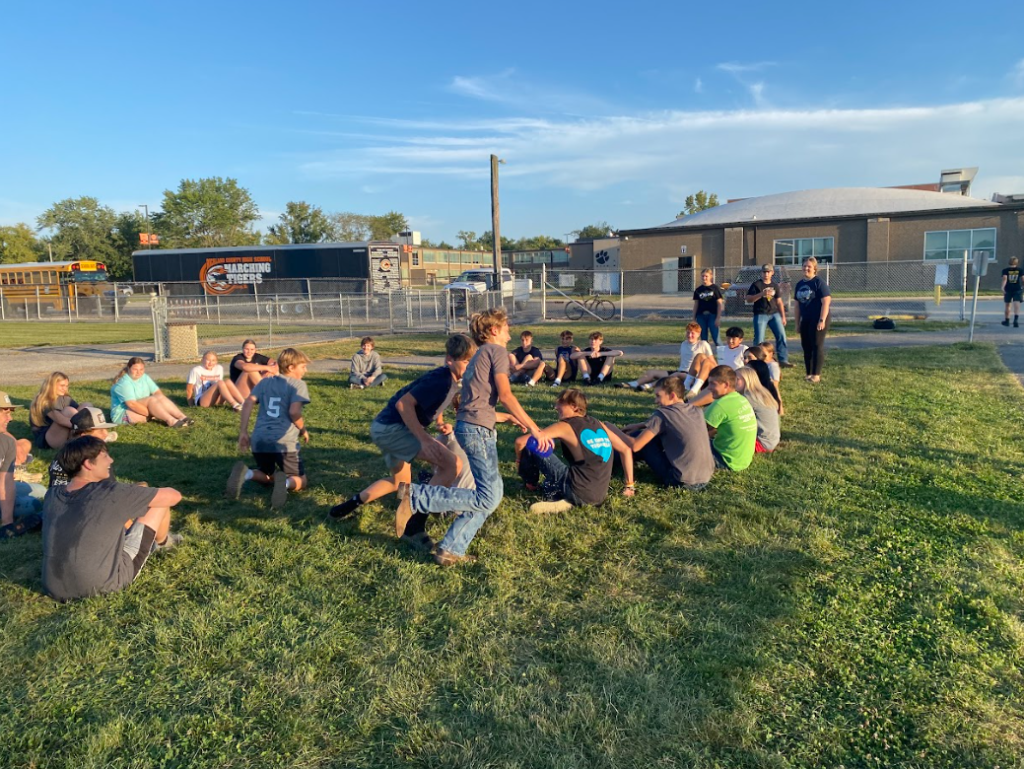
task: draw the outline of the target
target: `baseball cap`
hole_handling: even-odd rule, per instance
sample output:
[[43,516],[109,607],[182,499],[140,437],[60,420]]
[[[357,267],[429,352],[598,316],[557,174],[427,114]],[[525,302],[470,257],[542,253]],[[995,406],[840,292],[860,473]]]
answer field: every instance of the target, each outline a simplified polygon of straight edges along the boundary
[[12,402],[10,397],[5,391],[0,391],[0,408],[21,408],[21,406]]
[[115,424],[107,422],[101,410],[94,407],[86,407],[81,409],[70,419],[73,427],[73,432],[79,433],[95,429],[108,429],[116,427]]

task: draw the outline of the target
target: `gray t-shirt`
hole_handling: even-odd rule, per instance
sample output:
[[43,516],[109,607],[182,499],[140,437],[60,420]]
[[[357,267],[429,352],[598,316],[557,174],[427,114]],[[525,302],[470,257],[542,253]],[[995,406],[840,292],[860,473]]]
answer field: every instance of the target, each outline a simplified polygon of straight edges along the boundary
[[462,393],[457,420],[493,429],[496,423],[495,406],[498,400],[498,395],[494,377],[498,374],[509,374],[509,356],[505,347],[492,343],[481,345],[471,360],[462,379]]
[[765,406],[752,400],[743,393],[753,410],[756,418],[757,428],[757,438],[765,449],[772,451],[780,441],[780,421],[777,409],[773,406]]
[[17,443],[13,436],[6,432],[0,432],[0,475],[13,471],[16,460]]
[[70,493],[67,486],[52,487],[44,501],[42,580],[45,591],[57,600],[67,600],[118,591],[131,583],[134,577],[133,561],[123,549],[126,531],[124,525],[129,518],[136,518],[146,512],[159,489],[118,483],[112,477],[89,485]]
[[715,466],[703,412],[699,408],[680,402],[671,405],[658,408],[647,421],[645,428],[660,436],[667,459],[671,462],[677,481],[686,485],[695,485],[710,482]]
[[252,452],[281,453],[294,452],[298,450],[299,442],[299,431],[292,422],[289,414],[290,406],[294,403],[310,403],[307,384],[302,380],[282,375],[276,375],[263,378],[250,393],[259,403],[260,408],[251,438]]

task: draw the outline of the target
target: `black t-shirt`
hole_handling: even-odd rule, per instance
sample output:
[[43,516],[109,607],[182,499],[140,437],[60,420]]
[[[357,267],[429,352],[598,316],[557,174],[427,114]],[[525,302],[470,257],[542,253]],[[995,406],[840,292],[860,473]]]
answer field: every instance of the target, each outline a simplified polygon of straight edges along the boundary
[[540,349],[534,345],[532,346],[528,352],[524,350],[522,346],[515,348],[512,353],[515,357],[518,364],[522,364],[528,355],[537,360],[543,360],[543,355]]
[[821,316],[823,298],[831,295],[830,289],[821,277],[817,275],[813,278],[799,280],[794,290],[794,298],[800,303],[800,321],[801,325],[812,323],[816,326]]
[[570,465],[569,470],[570,485],[577,500],[583,504],[598,505],[604,502],[607,496],[613,466],[612,457],[613,451],[611,441],[602,423],[589,415],[564,419],[577,436],[583,458],[578,461],[573,458],[567,447],[563,447],[563,455]]
[[701,285],[696,288],[693,293],[693,298],[697,303],[697,314],[708,313],[717,314],[718,310],[718,302],[723,296],[719,286],[714,284],[710,286]]
[[[590,354],[594,351],[592,346],[589,346],[581,351],[586,354],[586,358],[591,374],[595,377],[601,372],[607,360],[607,356],[599,356],[591,359]],[[611,349],[602,345],[600,349],[602,351]],[[611,371],[606,379],[611,379]]]
[[1002,269],[1002,276],[1006,278],[1005,293],[1012,294],[1020,292],[1022,288],[1021,277],[1021,271],[1019,267],[1008,268]]
[[241,363],[251,363],[259,365],[267,365],[271,362],[268,357],[258,353],[254,354],[251,360],[247,360],[243,354],[239,352],[231,361],[229,368],[229,375],[232,382],[237,382],[238,378],[244,373],[236,364]]
[[775,290],[775,296],[770,299],[762,297],[753,303],[753,310],[754,314],[771,314],[778,311],[777,301],[781,294],[781,288],[780,284],[774,281],[767,283],[760,279],[753,281],[748,290],[747,296],[762,293],[767,286]]
[[411,393],[416,402],[415,410],[418,422],[425,427],[429,426],[450,403],[458,389],[458,385],[447,367],[439,367],[420,377],[395,393],[374,420],[380,423],[387,425],[404,423],[396,407],[399,400],[407,393]]

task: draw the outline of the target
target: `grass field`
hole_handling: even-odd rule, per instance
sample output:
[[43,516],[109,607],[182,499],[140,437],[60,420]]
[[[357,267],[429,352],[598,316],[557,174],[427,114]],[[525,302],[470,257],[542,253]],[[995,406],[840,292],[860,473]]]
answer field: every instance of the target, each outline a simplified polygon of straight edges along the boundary
[[[1024,394],[1002,367],[992,346],[832,353],[822,386],[786,380],[782,447],[740,475],[719,474],[701,494],[657,489],[641,469],[638,497],[625,500],[618,480],[606,506],[557,517],[529,516],[530,499],[513,473],[510,430],[499,435],[507,498],[474,542],[478,565],[446,571],[394,542],[392,501],[365,506],[353,522],[325,522],[326,507],[382,472],[379,456],[366,437],[368,423],[387,396],[417,372],[396,373],[384,392],[351,392],[337,379],[310,377],[312,443],[304,453],[313,487],[275,514],[266,492],[247,490],[239,503],[222,500],[222,485],[235,456],[236,415],[226,410],[203,413],[186,433],[150,425],[124,430],[112,450],[120,479],[176,486],[187,496],[174,516],[185,543],[152,559],[136,584],[121,594],[60,606],[40,594],[38,535],[0,544],[0,652],[7,672],[0,683],[0,766],[7,767],[774,767],[1005,767],[1021,765],[1024,697],[1024,507],[1020,504],[1024,454],[1018,437]],[[640,420],[652,410],[651,396],[605,389],[592,392],[592,413],[613,422]],[[551,418],[552,390],[519,390],[525,407],[544,424]],[[109,406],[105,383],[75,383],[73,394]],[[25,435],[24,411],[12,431]],[[183,387],[166,388],[180,403]]]

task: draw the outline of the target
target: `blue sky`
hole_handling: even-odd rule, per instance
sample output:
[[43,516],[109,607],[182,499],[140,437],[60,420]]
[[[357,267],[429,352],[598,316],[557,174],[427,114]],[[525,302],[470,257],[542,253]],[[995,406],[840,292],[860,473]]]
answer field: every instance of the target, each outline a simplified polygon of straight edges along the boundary
[[458,230],[490,230],[489,154],[506,159],[501,169],[502,234],[515,238],[540,234],[557,236],[601,220],[623,229],[672,221],[687,194],[706,188],[724,199],[819,187],[894,185],[937,181],[940,169],[979,165],[974,196],[1024,191],[1024,3],[996,2],[972,10],[965,3],[707,4],[706,8],[660,2],[377,3],[305,2],[72,3],[60,1],[6,8],[0,119],[0,224],[30,222],[55,201],[87,194],[120,211],[146,202],[153,211],[182,178],[233,177],[251,192],[269,224],[290,200],[305,200],[329,211],[402,212],[426,238],[455,242]]

